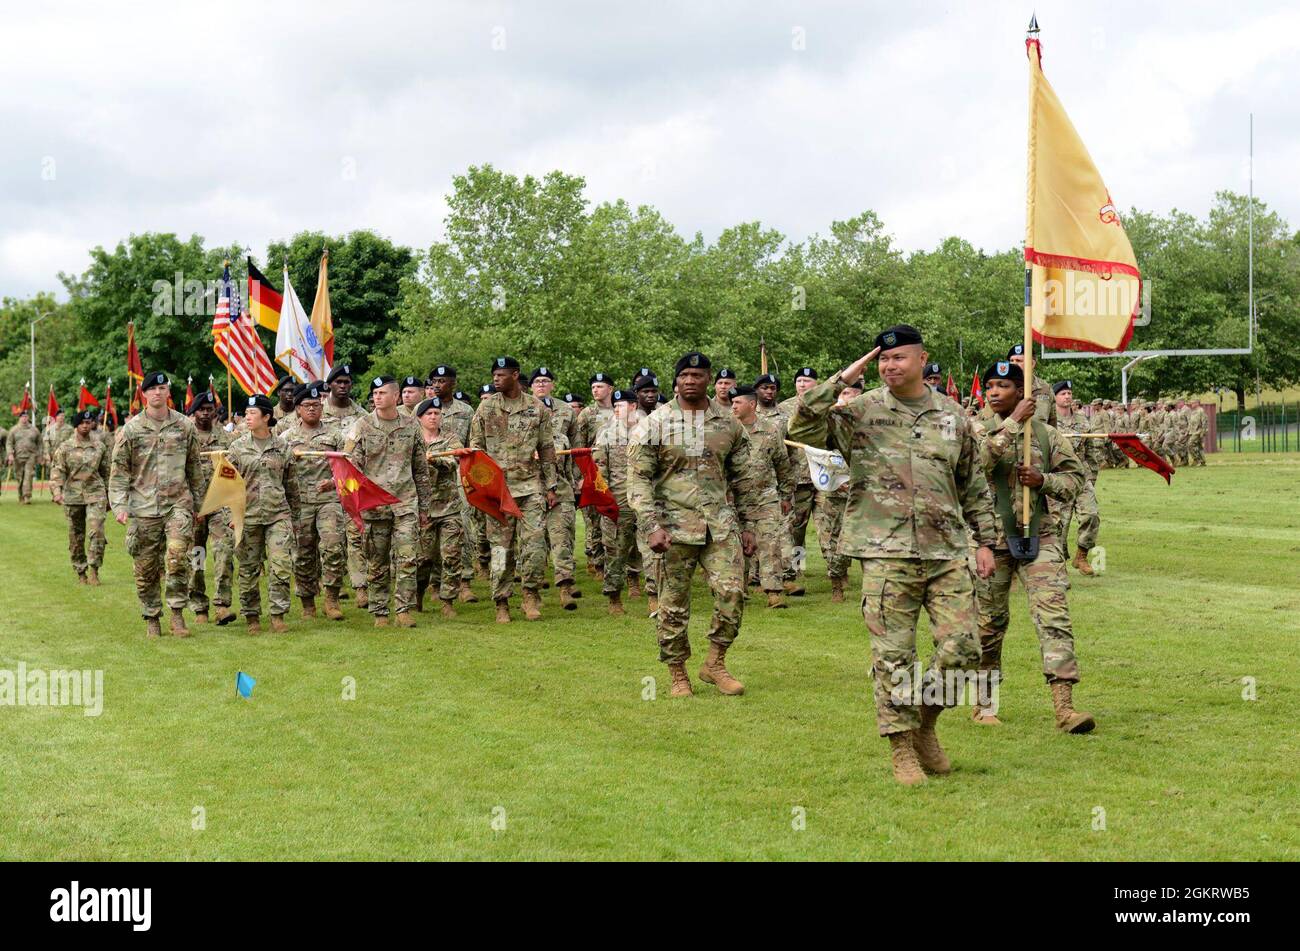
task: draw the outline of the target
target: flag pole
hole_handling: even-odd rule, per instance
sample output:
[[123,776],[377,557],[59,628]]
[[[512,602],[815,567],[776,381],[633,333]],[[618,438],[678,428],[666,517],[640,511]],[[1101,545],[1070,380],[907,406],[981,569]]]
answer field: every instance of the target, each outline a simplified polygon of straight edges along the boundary
[[[1034,372],[1032,325],[1031,317],[1032,305],[1032,268],[1027,262],[1025,273],[1024,319],[1023,334],[1023,361],[1024,391],[1029,399],[1034,400],[1033,388]],[[1022,489],[1023,534],[1025,538],[1029,538],[1031,530],[1031,512],[1030,487],[1026,484]],[[1033,416],[1023,431],[1023,464],[1027,469],[1031,464],[1032,441],[1031,437]],[[1035,13],[1032,17],[1027,32],[1029,38],[1037,39],[1039,31]],[[1032,154],[1028,163],[1028,174],[1032,177],[1034,173]],[[1034,104],[1031,100],[1029,104],[1031,124],[1034,116]]]

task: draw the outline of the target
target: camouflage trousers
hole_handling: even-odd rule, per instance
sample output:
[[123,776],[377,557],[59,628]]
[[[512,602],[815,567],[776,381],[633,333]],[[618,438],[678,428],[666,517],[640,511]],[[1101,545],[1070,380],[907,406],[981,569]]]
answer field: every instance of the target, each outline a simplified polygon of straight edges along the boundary
[[345,535],[347,551],[347,571],[349,583],[354,590],[364,590],[367,585],[368,569],[365,554],[362,533],[357,527],[353,519],[348,515],[345,522]]
[[640,576],[645,592],[650,596],[657,595],[664,556],[653,551],[649,546],[648,535],[638,523],[636,534],[636,544],[627,568],[629,578]]
[[[863,573],[861,608],[870,636],[877,722],[880,735],[919,729],[921,702],[944,706],[955,705],[960,698],[953,690],[943,689],[951,679],[950,672],[972,670],[979,666],[980,648],[977,632],[978,612],[967,559],[861,558]],[[927,611],[934,648],[925,674],[920,674],[917,650],[917,624],[922,607]]]
[[603,543],[602,529],[601,524],[602,518],[593,506],[588,506],[582,509],[585,531],[584,553],[589,566],[593,566],[603,571],[607,557],[607,552]]
[[813,512],[818,493],[812,482],[798,484],[792,497],[792,508],[786,516],[786,543],[783,549],[783,577],[785,581],[792,581],[803,572],[806,559],[806,535],[808,523]]
[[1189,443],[1189,465],[1205,466],[1205,460],[1203,446],[1203,438],[1199,435],[1193,435]]
[[465,500],[462,489],[458,489],[459,497],[459,518],[461,526],[460,565],[459,570],[461,579],[467,582],[474,580],[478,542],[477,526],[471,514],[478,511]]
[[232,602],[232,594],[234,567],[234,540],[227,509],[220,509],[202,518],[194,531],[189,578],[189,608],[196,613],[207,613],[210,605],[206,590],[205,566],[208,553],[212,555],[215,578],[215,595],[212,602],[221,607],[229,607]]
[[188,594],[189,558],[193,536],[193,513],[188,509],[177,505],[169,515],[152,517],[132,516],[127,521],[126,550],[132,558],[137,595],[142,608],[142,618],[160,618],[162,607],[161,589],[165,570],[165,599],[169,608],[180,610],[186,606]]
[[1068,545],[1069,524],[1076,515],[1079,522],[1076,543],[1077,548],[1085,553],[1095,547],[1100,525],[1099,511],[1095,491],[1095,480],[1086,479],[1083,487],[1078,494],[1070,508],[1065,511],[1061,524],[1061,538],[1063,549]]
[[738,636],[743,610],[744,582],[744,560],[739,533],[733,532],[720,538],[710,536],[703,545],[675,543],[663,555],[659,570],[657,633],[661,661],[668,664],[683,663],[692,655],[687,634],[690,613],[691,582],[697,566],[703,570],[713,598],[713,611],[707,638],[722,647],[729,647]]
[[472,540],[467,546],[473,549],[471,553],[479,565],[489,567],[491,556],[491,545],[488,533],[488,523],[493,520],[488,517],[485,512],[472,506],[469,515],[471,527],[470,536]]
[[292,521],[287,515],[269,524],[244,524],[241,540],[236,550],[238,566],[241,613],[247,617],[261,615],[260,582],[264,561],[267,565],[269,606],[271,616],[287,615],[290,605],[290,583],[294,565]]
[[833,492],[818,492],[814,514],[820,548],[827,567],[827,574],[830,579],[846,579],[851,558],[837,552],[840,533],[848,499],[847,493],[839,491]]
[[762,589],[770,594],[782,591],[783,571],[783,550],[786,540],[784,517],[777,502],[756,513],[754,532],[757,547],[753,556],[745,558],[746,577],[753,579],[756,574]]
[[559,502],[545,514],[545,542],[550,552],[554,581],[557,585],[574,582],[575,560],[574,553],[576,525],[576,510],[572,500],[572,493],[562,488],[559,492]]
[[294,579],[299,597],[316,597],[322,584],[328,588],[341,587],[346,568],[346,523],[352,523],[337,500],[321,504],[302,506],[293,517],[293,531],[295,540]]
[[387,617],[390,612],[390,598],[396,613],[412,612],[416,604],[417,568],[419,545],[419,521],[416,513],[382,515],[364,522],[363,543],[367,567],[368,610],[374,617]]
[[450,513],[431,517],[429,526],[419,529],[419,557],[417,565],[417,592],[429,587],[435,590],[441,600],[448,601],[456,598],[463,569],[462,555],[464,548],[462,514],[458,507]]
[[602,591],[606,596],[621,593],[625,586],[630,561],[638,543],[637,521],[635,513],[624,498],[616,499],[619,506],[618,519],[600,516],[603,549],[606,553]]
[[[106,503],[101,501],[84,504],[64,504],[63,508],[69,531],[69,548],[72,564],[78,575],[84,575],[88,567],[99,569],[102,564],[106,541],[104,526],[106,514]],[[90,552],[87,558],[87,546]]]
[[1058,547],[1047,539],[1040,539],[1040,554],[1034,562],[1026,564],[1013,559],[1006,550],[995,551],[996,571],[990,578],[979,580],[978,589],[980,638],[982,655],[980,666],[983,670],[1000,670],[1002,646],[1009,623],[1009,598],[1013,576],[1018,576],[1027,594],[1031,618],[1038,634],[1044,674],[1047,682],[1079,682],[1079,676],[1066,593],[1068,584],[1067,572]]
[[[514,499],[522,513],[522,518],[507,516],[504,525],[493,518],[487,519],[486,532],[491,548],[490,568],[492,596],[495,601],[507,600],[512,594],[517,561],[522,587],[526,590],[539,591],[544,582],[547,557],[545,537],[546,517],[546,500],[541,492]],[[516,543],[518,547],[518,558],[516,558]]]
[[32,496],[34,479],[38,458],[36,454],[28,456],[15,458],[14,465],[14,475],[17,482],[18,496],[21,501],[29,501]]

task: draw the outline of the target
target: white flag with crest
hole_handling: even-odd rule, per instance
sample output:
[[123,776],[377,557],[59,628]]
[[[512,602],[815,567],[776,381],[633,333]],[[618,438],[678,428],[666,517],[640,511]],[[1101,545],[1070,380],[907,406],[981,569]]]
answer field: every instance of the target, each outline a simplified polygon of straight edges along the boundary
[[838,452],[819,449],[809,446],[803,446],[807,458],[810,475],[814,485],[820,491],[830,492],[838,489],[849,481],[850,475],[846,462]]

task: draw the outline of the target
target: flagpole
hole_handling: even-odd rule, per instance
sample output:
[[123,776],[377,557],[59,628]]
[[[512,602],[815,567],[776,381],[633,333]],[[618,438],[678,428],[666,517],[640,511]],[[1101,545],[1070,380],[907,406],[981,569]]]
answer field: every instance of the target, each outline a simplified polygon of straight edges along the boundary
[[[1033,391],[1034,370],[1032,326],[1031,316],[1032,308],[1032,268],[1027,262],[1025,273],[1023,344],[1023,383],[1025,395],[1036,403]],[[1030,487],[1026,484],[1022,489],[1023,535],[1027,538],[1031,536],[1031,512]],[[1023,463],[1027,470],[1031,464],[1032,441],[1030,437],[1033,417],[1024,426],[1023,439]],[[1037,39],[1039,27],[1033,14],[1027,33],[1029,37]],[[1034,176],[1033,159],[1032,155],[1028,164],[1028,175]],[[1029,102],[1031,124],[1034,116],[1034,104]]]

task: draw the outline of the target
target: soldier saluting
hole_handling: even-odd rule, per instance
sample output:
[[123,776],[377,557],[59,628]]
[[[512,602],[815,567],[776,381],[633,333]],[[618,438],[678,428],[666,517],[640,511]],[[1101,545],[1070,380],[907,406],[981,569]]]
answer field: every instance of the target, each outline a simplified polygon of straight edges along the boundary
[[[838,545],[839,553],[860,559],[863,571],[862,613],[870,633],[878,729],[890,742],[894,777],[906,786],[925,782],[925,773],[944,774],[952,769],[934,730],[941,711],[959,700],[946,686],[945,671],[974,669],[979,663],[978,617],[968,558],[968,526],[979,544],[976,559],[980,578],[993,574],[996,529],[971,424],[954,403],[926,386],[921,375],[928,358],[919,331],[900,324],[879,334],[875,348],[849,367],[802,394],[788,431],[792,440],[837,450],[850,466],[850,487]],[[876,357],[885,388],[868,392],[839,408],[836,398]],[[923,606],[929,615],[935,649],[921,683],[917,683],[916,623]]]

